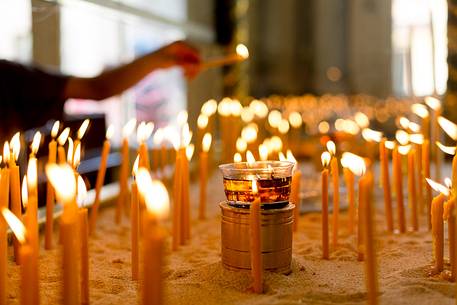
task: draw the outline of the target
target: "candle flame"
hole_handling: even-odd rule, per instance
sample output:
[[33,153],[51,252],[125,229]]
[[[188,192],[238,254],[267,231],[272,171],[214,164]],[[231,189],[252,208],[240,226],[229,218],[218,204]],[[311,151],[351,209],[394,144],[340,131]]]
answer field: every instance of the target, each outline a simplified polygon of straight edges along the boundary
[[282,151],[278,152],[278,159],[281,161],[287,161],[287,158],[286,157]]
[[76,146],[73,158],[73,166],[75,169],[79,166],[81,157],[81,145],[80,143]]
[[287,155],[287,161],[294,162],[292,163],[297,163],[297,161],[292,152],[289,148],[286,153]]
[[363,129],[368,127],[369,125],[369,119],[367,115],[361,112],[357,112],[354,117],[354,119],[358,126]]
[[153,138],[153,142],[155,145],[159,145],[163,142],[164,138],[164,129],[160,128],[158,128],[155,132]]
[[427,118],[429,115],[429,111],[428,111],[426,106],[422,104],[416,103],[411,106],[411,108],[412,112],[422,118]]
[[429,97],[425,97],[425,104],[432,109],[435,110],[435,111],[440,109],[441,107],[441,101],[434,97],[428,96]]
[[447,176],[444,180],[444,184],[449,188],[447,189],[451,189],[452,187],[452,180],[448,177]]
[[256,124],[255,123],[251,123],[243,128],[241,132],[241,137],[246,143],[250,143],[254,142],[257,138],[257,134],[258,128]]
[[264,119],[263,118],[267,117],[269,111],[267,106],[264,102],[260,100],[255,99],[250,102],[249,106],[256,117],[260,118]]
[[268,148],[265,144],[260,144],[258,148],[259,152],[259,156],[261,161],[267,161],[269,153]]
[[89,126],[90,121],[89,119],[85,119],[81,125],[77,132],[77,137],[80,141],[83,138]]
[[354,175],[361,176],[365,173],[366,169],[366,167],[365,160],[361,157],[355,154],[348,152],[344,152],[341,159],[341,164],[345,167],[349,169]]
[[284,135],[289,131],[290,127],[289,123],[287,119],[282,119],[278,127],[278,131],[283,135]]
[[70,128],[68,127],[66,128],[65,128],[59,136],[57,140],[60,146],[64,146],[66,142],[70,132]]
[[28,164],[27,173],[27,177],[28,187],[31,188],[35,188],[37,184],[37,159],[35,158],[30,158]]
[[202,145],[202,149],[204,152],[208,152],[210,148],[212,140],[212,135],[209,133],[205,133],[204,137],[203,135]]
[[457,125],[449,120],[441,116],[438,117],[438,122],[441,127],[445,133],[455,141],[457,141]]
[[182,142],[181,141],[182,147],[186,147],[190,144],[192,137],[192,133],[190,130],[188,123],[184,123],[181,136]]
[[391,150],[393,150],[395,147],[395,142],[393,141],[385,141],[385,147]]
[[67,164],[47,164],[45,170],[46,170],[46,174],[56,193],[58,200],[64,204],[70,202],[75,199],[76,193],[76,181],[73,168]]
[[400,117],[399,119],[399,123],[402,128],[404,129],[408,129],[410,122],[410,120],[405,117]]
[[323,167],[327,167],[329,165],[331,157],[330,153],[327,151],[326,151],[321,154],[321,160]]
[[237,55],[241,57],[243,59],[247,59],[249,56],[249,51],[247,47],[243,44],[238,44],[236,47],[236,51]]
[[241,118],[244,123],[249,123],[253,120],[255,115],[254,113],[249,106],[245,106],[247,107],[243,107],[241,113]]
[[441,143],[442,142],[436,141],[436,145],[438,146],[440,150],[447,154],[451,155],[455,155],[456,153],[456,147],[454,146],[446,146]]
[[421,128],[422,127],[418,124],[414,122],[410,122],[408,125],[408,129],[412,132],[416,133],[420,132]]
[[138,172],[139,164],[139,155],[136,156],[138,157],[136,157],[133,165],[132,172],[133,177],[136,177]]
[[8,209],[6,208],[2,208],[1,212],[6,222],[11,229],[11,230],[14,234],[19,242],[23,245],[26,241],[26,229],[22,222]]
[[294,111],[289,114],[289,121],[290,125],[294,128],[300,128],[303,122],[302,117],[299,112]]
[[237,152],[241,152],[239,153],[245,152],[247,148],[247,144],[245,140],[242,138],[238,138],[236,142],[236,146]]
[[176,130],[170,126],[169,126],[164,129],[164,139],[168,139],[172,144],[174,148],[176,151],[179,150],[180,144],[180,136],[177,130]]
[[10,142],[13,155],[14,160],[17,161],[20,153],[20,133],[18,132],[16,133],[15,133]]
[[197,125],[200,130],[201,128],[201,130],[206,128],[208,124],[208,120],[209,122],[208,116],[202,113],[198,116],[197,121]]
[[282,120],[282,115],[280,111],[276,110],[272,110],[268,115],[268,122],[270,126],[274,128],[278,128]]
[[145,141],[144,132],[145,125],[146,125],[144,121],[141,121],[139,125],[137,127],[137,142],[140,143],[144,142]]
[[188,112],[186,110],[182,110],[178,112],[177,117],[177,123],[180,127],[181,126],[185,124],[188,122]]
[[231,99],[227,97],[224,97],[219,104],[217,108],[217,111],[220,116],[226,117],[230,115],[231,113],[231,109],[230,103],[231,105]]
[[402,155],[407,155],[409,152],[411,148],[411,145],[402,145],[404,146],[399,146],[398,148],[398,152]]
[[397,130],[395,136],[396,140],[398,141],[400,145],[406,145],[409,141],[409,135],[406,131],[402,130]]
[[449,188],[431,179],[427,178],[426,179],[427,183],[429,184],[432,189],[440,193],[441,193],[446,196],[449,196],[450,192]]
[[106,131],[106,139],[109,140],[111,139],[114,133],[114,127],[111,123],[111,126],[110,124]]
[[123,138],[127,138],[134,132],[137,122],[138,121],[134,118],[132,118],[124,125],[122,130]]
[[325,134],[329,132],[330,128],[330,126],[328,122],[326,121],[321,121],[318,125],[318,129],[321,134]]
[[357,123],[353,121],[348,119],[349,120],[344,120],[342,126],[342,130],[347,133],[352,135],[356,135],[360,132],[360,128],[358,124]]
[[333,141],[329,140],[326,144],[326,147],[328,151],[331,155],[335,155],[336,153],[336,145]]
[[72,164],[74,148],[74,143],[71,137],[69,137],[68,140],[68,145],[67,158],[67,162],[70,164]]
[[201,108],[201,113],[207,116],[208,118],[216,113],[217,109],[217,101],[213,99],[210,99],[203,104]]
[[83,179],[80,175],[78,175],[77,182],[77,203],[79,207],[84,207],[85,205],[85,201],[87,197],[87,188],[85,183]]
[[31,150],[33,155],[35,155],[38,151],[41,140],[41,134],[38,130],[34,135],[31,145]]
[[252,192],[255,196],[258,192],[258,188],[256,179],[252,179],[252,183],[251,181],[252,187]]
[[192,157],[194,153],[195,148],[194,144],[189,144],[186,148],[186,156],[189,162],[190,160],[191,162]]
[[248,165],[248,166],[252,166],[256,161],[254,156],[253,156],[252,152],[248,150],[246,153],[246,158]]
[[158,180],[154,180],[152,179],[148,170],[142,167],[143,168],[139,168],[137,178],[138,190],[145,200],[146,207],[149,213],[152,213],[156,218],[163,219],[167,217],[169,212],[169,198],[167,190],[163,184],[163,183]]
[[229,104],[230,108],[230,112],[232,116],[234,116],[239,117],[241,114],[243,108],[239,100],[233,99]]
[[416,134],[410,134],[409,137],[410,142],[412,142],[412,143],[420,145],[423,144],[424,140],[424,138],[423,134],[418,133]]
[[26,210],[28,203],[28,189],[27,184],[28,186],[27,179],[27,175],[24,175],[22,183],[21,192],[22,201],[22,205]]
[[371,142],[379,142],[382,140],[383,134],[382,132],[373,130],[369,128],[364,128],[362,131],[362,136],[366,141]]
[[10,158],[10,148],[9,143],[7,140],[4,144],[3,151],[3,160],[6,165],[9,162]]
[[233,159],[234,163],[238,163],[242,162],[242,158],[241,154],[237,152],[236,154],[235,152]]
[[52,127],[51,132],[51,136],[53,139],[56,138],[57,135],[60,127],[60,121],[56,120],[58,121],[55,121]]

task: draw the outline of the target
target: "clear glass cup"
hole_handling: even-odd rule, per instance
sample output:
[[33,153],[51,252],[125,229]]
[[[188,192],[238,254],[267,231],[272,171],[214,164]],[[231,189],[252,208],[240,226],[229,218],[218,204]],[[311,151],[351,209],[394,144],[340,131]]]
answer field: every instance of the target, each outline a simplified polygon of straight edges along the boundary
[[[261,200],[262,208],[278,208],[286,206],[289,201],[291,186],[292,174],[294,163],[287,161],[259,161],[252,163],[242,162],[236,163],[224,164],[219,166],[223,176],[224,182],[224,190],[229,204],[238,207],[249,207],[250,202],[254,201],[256,197],[260,196]],[[252,190],[252,179],[257,180],[258,194],[254,194]]]

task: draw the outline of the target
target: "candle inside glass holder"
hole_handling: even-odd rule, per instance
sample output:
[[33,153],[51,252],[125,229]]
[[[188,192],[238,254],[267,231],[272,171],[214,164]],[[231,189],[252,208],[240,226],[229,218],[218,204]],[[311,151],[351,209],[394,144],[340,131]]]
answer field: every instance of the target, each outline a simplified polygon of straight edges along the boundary
[[[294,163],[286,161],[259,161],[251,163],[245,162],[225,164],[219,166],[224,178],[224,189],[229,204],[234,206],[248,208],[250,203],[254,200],[256,196],[260,196],[261,200],[262,208],[266,209],[273,208],[280,208],[286,206],[289,202],[289,197],[291,188],[292,172]],[[254,195],[252,191],[252,181],[254,178],[257,182],[258,190],[258,194]]]

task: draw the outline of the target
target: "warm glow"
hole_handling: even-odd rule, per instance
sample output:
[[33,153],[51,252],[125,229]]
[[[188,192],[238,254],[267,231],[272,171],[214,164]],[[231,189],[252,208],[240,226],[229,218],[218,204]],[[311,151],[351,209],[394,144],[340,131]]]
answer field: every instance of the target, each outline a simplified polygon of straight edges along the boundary
[[383,134],[382,132],[373,130],[368,128],[364,128],[362,131],[362,136],[366,141],[371,142],[379,142],[382,140]]
[[264,118],[267,117],[268,113],[268,108],[264,102],[263,101],[254,99],[255,100],[252,100],[249,106],[256,117],[260,118]]
[[31,150],[33,155],[35,155],[38,151],[41,140],[41,134],[38,130],[34,135],[31,145]]
[[447,176],[444,180],[444,184],[449,188],[447,189],[452,189],[452,180],[448,177]]
[[27,175],[24,175],[22,183],[21,191],[22,203],[23,207],[26,208],[28,204],[28,194],[27,179]]
[[265,144],[260,144],[258,148],[259,152],[259,156],[261,161],[267,161],[269,153],[268,148]]
[[241,154],[237,152],[236,154],[235,152],[233,159],[234,163],[237,163],[242,162],[242,158]]
[[290,127],[288,120],[284,119],[283,118],[279,124],[278,129],[278,130],[280,133],[284,135],[285,134],[289,131]]
[[340,118],[339,118],[335,120],[334,125],[336,130],[339,131],[343,131],[344,125],[345,120]]
[[421,128],[422,127],[418,124],[414,122],[410,122],[408,126],[409,130],[412,132],[416,133],[420,132]]
[[76,168],[78,167],[80,163],[81,153],[81,145],[80,143],[76,146],[73,158],[73,167]]
[[396,134],[395,135],[396,140],[398,141],[400,145],[406,145],[409,141],[409,135],[406,131],[402,130],[397,130]]
[[231,100],[229,104],[230,108],[230,112],[232,116],[234,116],[239,117],[241,114],[243,108],[241,104],[238,100],[234,99],[232,100]]
[[216,113],[217,109],[217,101],[213,99],[210,99],[202,105],[201,109],[201,113],[209,117]]
[[74,147],[74,143],[71,137],[69,138],[68,139],[68,143],[67,158],[67,162],[71,164],[72,163]]
[[457,141],[457,125],[449,120],[441,116],[438,117],[438,122],[441,127],[446,134],[454,140]]
[[366,166],[365,162],[363,158],[355,154],[348,152],[344,152],[341,159],[341,164],[345,167],[349,169],[352,173],[358,176],[360,176],[364,174],[366,170]]
[[51,132],[51,137],[54,139],[57,135],[60,127],[60,123],[59,121],[55,121],[52,127]]
[[137,177],[137,181],[138,189],[145,201],[146,207],[148,212],[152,214],[159,219],[163,219],[167,217],[169,212],[169,196],[166,188],[163,183],[158,180],[153,180],[150,175],[147,169],[143,168],[139,168]]
[[410,120],[405,117],[400,117],[399,120],[399,125],[404,129],[408,129],[409,127]]
[[145,122],[143,121],[138,124],[136,134],[138,144],[139,143],[141,143],[145,141],[144,136],[144,134]]
[[342,130],[345,132],[352,135],[356,135],[360,132],[360,128],[358,124],[355,122],[351,120],[345,120],[343,121]]
[[202,145],[202,149],[204,152],[208,152],[210,148],[212,140],[212,135],[209,133],[205,133],[204,137],[203,135]]
[[286,157],[282,151],[278,152],[278,157],[279,161],[287,161],[287,158]]
[[153,142],[155,145],[159,145],[163,142],[164,138],[164,129],[160,128],[158,128],[155,132],[153,138]]
[[330,126],[328,122],[326,121],[321,121],[318,125],[318,129],[321,134],[325,134],[329,132],[330,128]]
[[109,125],[109,126],[106,131],[106,139],[109,140],[111,139],[114,133],[114,127],[113,125]]
[[409,141],[415,144],[423,144],[424,140],[424,138],[423,134],[413,134],[409,135]]
[[177,115],[177,124],[180,126],[186,124],[188,120],[188,112],[185,110],[181,110]]
[[411,145],[402,145],[404,146],[399,146],[398,148],[398,152],[402,155],[407,155],[411,149]]
[[168,126],[163,129],[164,131],[164,139],[167,139],[173,146],[175,150],[179,150],[180,144],[180,136],[177,130],[176,130],[170,126]]
[[220,102],[217,108],[217,111],[219,115],[226,117],[230,115],[231,113],[231,109],[230,103],[231,105],[231,99],[227,97],[224,97]]
[[181,137],[182,141],[182,144],[181,142],[182,147],[186,147],[190,144],[192,137],[192,132],[190,131],[189,124],[187,123],[183,125]]
[[137,157],[135,159],[132,170],[132,176],[135,177],[137,176],[139,165],[139,155],[137,155]]
[[70,128],[68,127],[66,128],[65,128],[59,136],[57,140],[60,146],[64,146],[66,142],[70,132]]
[[326,151],[321,154],[321,160],[323,167],[327,167],[329,165],[331,157],[330,153],[327,151]]
[[425,118],[429,116],[429,111],[428,111],[426,106],[425,105],[416,103],[417,104],[413,104],[411,107],[412,112],[422,118]]
[[254,113],[251,109],[250,107],[246,106],[245,108],[244,106],[241,112],[241,117],[242,121],[246,123],[250,123],[254,118]]
[[439,183],[434,181],[434,180],[427,178],[426,179],[427,183],[429,184],[432,189],[440,193],[441,193],[446,196],[449,196],[450,192],[449,188]]
[[36,188],[37,184],[37,159],[35,158],[30,158],[28,164],[27,173],[27,177],[28,187],[31,188]]
[[12,151],[14,160],[17,161],[20,153],[20,134],[18,131],[12,138],[10,144]]
[[78,175],[77,182],[77,203],[79,207],[84,207],[85,205],[85,201],[87,197],[87,188],[85,183],[83,179],[80,175]]
[[385,141],[385,147],[388,149],[393,150],[395,147],[395,142],[393,141]]
[[283,144],[281,138],[278,137],[278,136],[274,136],[270,138],[270,142],[271,144],[272,150],[277,152],[282,150]]
[[428,96],[430,97],[425,97],[425,104],[435,111],[440,109],[441,107],[441,101],[434,97]]
[[336,146],[334,142],[330,140],[326,143],[326,147],[328,151],[331,155],[335,155],[336,151]]
[[75,200],[76,186],[76,181],[74,171],[70,165],[66,164],[60,164],[62,165],[54,164],[47,164],[46,167],[46,174],[56,193],[56,195],[59,201],[65,204],[71,202]]
[[208,120],[208,116],[202,113],[198,116],[197,121],[197,125],[199,129],[205,129],[207,127],[209,119]]
[[446,146],[441,143],[438,141],[436,141],[436,145],[438,146],[440,150],[447,154],[451,155],[455,155],[456,153],[456,147],[454,146]]
[[292,152],[289,148],[286,153],[287,155],[287,161],[294,162],[292,163],[297,163],[297,161]]
[[191,162],[192,157],[194,153],[195,148],[194,144],[188,144],[190,145],[186,146],[186,156],[189,162],[190,160]]
[[89,119],[85,119],[81,125],[77,132],[77,137],[80,141],[82,139],[85,134],[90,122],[90,120]]
[[3,151],[3,161],[6,165],[9,162],[10,158],[10,148],[9,143],[7,140],[4,144]]
[[369,125],[369,119],[367,115],[361,112],[357,112],[354,117],[356,123],[357,123],[359,127],[363,129],[363,128],[367,128]]
[[134,118],[131,118],[123,127],[122,132],[123,138],[127,138],[134,132],[137,122],[138,121]]
[[248,164],[249,165],[251,166],[252,165],[256,162],[255,158],[251,151],[248,150],[246,153],[246,160]]
[[258,189],[257,182],[255,179],[252,179],[252,192],[253,194],[257,194],[258,193]]
[[300,128],[303,122],[301,115],[298,112],[294,111],[289,114],[289,121],[290,125],[294,128]]
[[257,130],[258,128],[256,124],[255,123],[251,123],[243,128],[241,132],[241,138],[247,143],[253,143],[257,138]]
[[238,152],[242,153],[246,151],[247,147],[247,145],[246,141],[242,138],[238,138],[236,142],[236,148],[237,152]]
[[281,112],[280,112],[277,110],[273,110],[269,113],[268,118],[268,122],[270,126],[274,128],[278,128],[280,123],[281,123],[282,117]]
[[247,59],[249,56],[249,51],[247,47],[243,44],[238,44],[236,47],[236,51],[237,55],[241,57],[243,59]]
[[6,222],[11,229],[11,230],[14,234],[19,242],[23,245],[26,241],[26,229],[22,222],[8,209],[6,208],[2,208],[1,212]]

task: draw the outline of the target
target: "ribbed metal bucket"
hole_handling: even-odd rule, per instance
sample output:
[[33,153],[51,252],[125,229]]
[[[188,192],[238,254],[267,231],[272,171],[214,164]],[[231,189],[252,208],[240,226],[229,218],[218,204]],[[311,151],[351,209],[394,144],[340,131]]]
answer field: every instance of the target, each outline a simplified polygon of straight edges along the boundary
[[[292,239],[293,211],[295,206],[290,202],[285,208],[262,210],[261,229],[261,238],[264,269],[275,272],[286,273],[290,271],[291,258],[292,254]],[[229,205],[225,201],[220,203],[222,213],[221,226],[222,260],[224,267],[237,270],[241,269],[250,270],[249,228],[249,209],[233,207]]]

